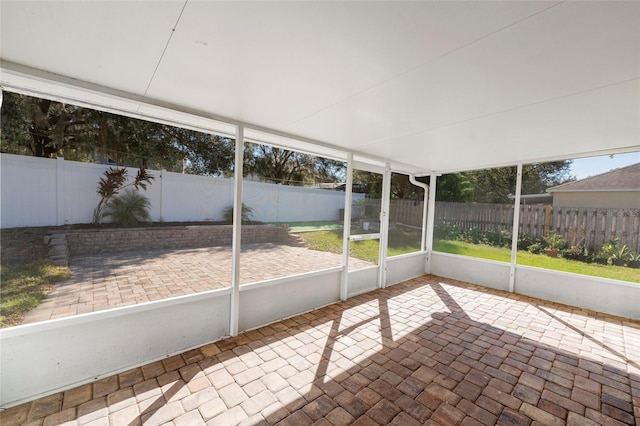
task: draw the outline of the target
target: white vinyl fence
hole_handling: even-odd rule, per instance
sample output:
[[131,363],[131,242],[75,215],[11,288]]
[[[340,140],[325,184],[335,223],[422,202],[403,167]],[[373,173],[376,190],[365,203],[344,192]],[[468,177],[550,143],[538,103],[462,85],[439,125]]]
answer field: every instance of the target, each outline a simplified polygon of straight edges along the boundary
[[[36,226],[49,226],[84,223],[91,223],[94,209],[99,200],[96,190],[100,178],[109,166],[88,163],[5,154],[0,154],[0,228]],[[152,221],[218,221],[223,219],[223,210],[233,204],[233,179],[191,175],[163,171],[149,170],[155,178],[144,193],[150,200]],[[252,220],[266,222],[339,220],[339,210],[344,208],[345,196],[344,192],[250,181],[244,181],[244,204],[252,208]],[[128,168],[130,179],[136,175],[138,169]],[[354,194],[354,198],[362,197],[362,194]]]

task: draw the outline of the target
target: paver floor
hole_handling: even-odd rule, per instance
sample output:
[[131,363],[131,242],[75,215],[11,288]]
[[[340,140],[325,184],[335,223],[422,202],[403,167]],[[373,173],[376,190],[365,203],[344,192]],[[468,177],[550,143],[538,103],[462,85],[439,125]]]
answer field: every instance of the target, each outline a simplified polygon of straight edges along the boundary
[[[232,253],[230,247],[218,247],[177,250],[164,250],[141,252],[127,252],[73,257],[70,262],[71,278],[53,287],[42,304],[26,314],[23,323],[30,323],[97,311],[210,290],[228,287],[231,282]],[[241,252],[240,280],[242,284],[340,266],[343,255],[284,245],[266,244],[244,245]],[[373,264],[351,257],[350,266],[360,268]]]
[[396,424],[401,425],[598,425],[632,425],[640,422],[640,322],[615,317],[432,276],[425,276],[369,293],[156,362],[105,379],[12,408],[0,414],[2,426],[21,424],[120,425],[236,425],[346,425]]

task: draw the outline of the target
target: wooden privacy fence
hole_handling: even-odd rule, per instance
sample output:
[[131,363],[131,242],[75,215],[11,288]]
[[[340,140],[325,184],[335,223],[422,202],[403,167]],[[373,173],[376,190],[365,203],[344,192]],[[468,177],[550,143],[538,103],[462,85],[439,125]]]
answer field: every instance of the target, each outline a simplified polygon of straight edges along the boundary
[[467,203],[437,202],[435,213],[435,226],[444,225],[455,226],[465,230],[477,229],[484,231],[496,231],[494,232],[506,231],[511,232],[513,220],[513,205],[505,204],[483,204]]
[[394,199],[390,201],[390,221],[417,227],[421,227],[423,218],[423,202],[415,200]]
[[[640,252],[640,209],[573,208],[567,207],[553,207],[549,205],[520,205],[520,213],[519,234],[542,238],[551,231],[563,236],[569,245],[586,247],[594,251],[617,237],[620,245],[627,245],[630,249]],[[477,229],[485,231],[512,231],[514,204],[500,204],[436,202],[435,225],[457,226],[465,230]],[[391,200],[390,221],[416,226],[421,226],[423,202],[409,200]]]
[[[418,200],[392,199],[390,202],[390,222],[418,227],[422,227],[423,211],[423,202]],[[364,198],[366,199],[355,200],[353,204],[352,217],[357,218],[378,218],[381,207],[381,200],[378,198]]]
[[626,245],[636,252],[640,252],[640,209],[597,209],[554,207],[551,212],[550,229],[564,237],[570,245],[584,246],[593,250],[617,238],[620,245]]
[[[582,246],[595,250],[616,238],[620,245],[626,245],[633,250],[640,251],[640,209],[620,209],[553,207],[549,205],[520,205],[519,234],[542,238],[551,231],[563,236],[570,246]],[[458,226],[465,230],[478,229],[489,231],[512,231],[514,205],[508,204],[481,204],[436,202],[435,225],[445,225]]]

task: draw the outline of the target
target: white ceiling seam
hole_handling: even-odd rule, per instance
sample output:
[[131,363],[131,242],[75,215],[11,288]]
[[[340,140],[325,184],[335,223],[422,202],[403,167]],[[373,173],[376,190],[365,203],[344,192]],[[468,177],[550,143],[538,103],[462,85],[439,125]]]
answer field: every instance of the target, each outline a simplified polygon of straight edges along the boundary
[[[548,6],[544,3],[529,3],[524,5],[529,7],[522,12],[512,17],[510,16],[502,20],[497,20],[488,24],[484,26],[479,26],[475,32],[468,32],[463,34],[463,37],[458,40],[454,40],[453,44],[449,43],[444,44],[445,49],[441,49],[439,45],[433,45],[433,53],[436,57],[441,56],[442,53],[450,52],[452,48],[455,48],[473,41],[478,39],[478,38],[494,31],[500,28],[504,28],[506,23],[511,23],[515,20],[519,20],[523,17],[531,16],[532,10],[537,11],[542,8],[546,8]],[[438,8],[443,7],[447,9],[452,7],[457,8],[460,6],[454,4],[450,4],[444,5],[436,3],[431,3],[425,7],[428,9],[424,10],[418,9],[418,11],[424,14],[427,19],[428,15],[432,12],[430,8],[433,4],[437,8],[434,10],[436,18],[432,18],[437,20],[438,16]],[[385,64],[392,68],[389,72],[389,76],[387,79],[394,76],[398,75],[398,71],[406,71],[407,67],[404,67],[402,61],[393,61],[394,62],[386,62]],[[501,10],[492,6],[493,7],[489,10],[490,14],[487,12],[480,16],[490,18],[497,19],[492,15],[498,15]],[[372,84],[376,84],[385,79],[383,74],[376,74],[371,77]],[[418,55],[411,55],[416,57],[420,60],[414,64],[413,64],[407,68],[412,70],[415,66],[425,62],[424,54]],[[277,74],[274,74],[272,79],[270,74],[269,78],[261,79],[266,83],[268,80],[268,84],[264,84],[263,86],[274,85],[274,80],[278,81],[277,80]],[[367,20],[367,15],[368,9],[364,9],[366,7],[372,7],[369,5],[364,6],[357,6],[363,9],[361,14],[361,19]],[[226,53],[230,55],[237,54],[242,54],[244,46],[241,43],[237,45],[240,47],[240,52],[233,51],[230,49]],[[256,67],[256,71],[247,77],[250,77],[247,80],[251,81],[251,75],[252,77],[255,74],[261,74],[265,72],[265,70],[258,67]],[[210,6],[211,5],[202,5],[200,2],[196,5],[201,8],[202,12],[201,14],[205,14]],[[241,93],[246,90],[251,90],[251,88],[242,87],[238,86],[238,92]],[[476,5],[472,6],[475,13],[478,7],[485,8],[488,6],[484,4],[480,6]],[[332,87],[336,87],[335,81],[331,81],[332,85],[325,88],[329,90],[327,91],[332,91]],[[280,123],[275,123],[278,124],[288,125],[292,121],[287,118],[286,122]],[[468,23],[463,21],[458,21],[455,26],[458,27],[462,24]],[[297,64],[297,61],[292,61],[285,65],[290,66]],[[274,37],[274,41],[281,42],[285,42],[286,40],[279,39]],[[288,4],[286,7],[282,7],[284,13],[286,12],[290,6]],[[247,64],[259,65],[257,61],[254,63],[247,60]],[[343,96],[334,98],[337,101],[345,98]],[[266,126],[272,127],[276,124],[269,124],[261,123]],[[414,47],[424,50],[421,45],[422,43]],[[424,4],[418,4],[418,8],[425,8]],[[278,52],[272,49],[270,53],[275,53],[276,57],[278,54]],[[363,89],[371,86],[371,84],[364,84]],[[301,116],[296,111],[296,115],[292,115],[292,118]],[[200,36],[204,35],[200,33],[196,33],[193,37]],[[434,56],[432,54],[428,54],[425,58],[430,58]],[[278,65],[274,59],[271,64],[275,66]],[[260,47],[266,49],[264,50],[271,48],[268,46],[261,46]],[[249,39],[245,42],[248,43],[253,42],[253,39]],[[349,93],[357,93],[359,90],[354,91],[350,90]],[[289,25],[290,21],[286,21],[282,24]],[[398,20],[397,24],[405,24],[400,20]],[[334,138],[324,138],[324,140],[334,140]],[[386,41],[381,39],[377,42],[383,43]],[[324,76],[319,76],[321,80],[327,78]],[[317,111],[317,107],[309,110],[312,111]],[[518,5],[515,9],[520,9],[522,5]],[[174,49],[178,49],[178,45],[174,45]],[[385,15],[382,19],[387,20],[387,16]],[[213,33],[209,36],[214,37],[216,33]],[[187,48],[186,40],[183,42],[185,43],[184,47]],[[323,106],[327,104],[324,102],[319,105]],[[408,7],[405,3],[402,7],[404,8]],[[338,27],[337,30],[343,30],[343,28]],[[311,56],[315,54],[315,52],[310,52]],[[395,8],[391,11],[395,11],[400,8]],[[350,22],[345,24],[352,25],[354,24]],[[308,86],[307,82],[305,80],[303,83]],[[254,30],[259,32],[262,28]],[[216,46],[219,48],[224,48],[224,46]],[[414,8],[414,3],[409,6]],[[367,81],[368,79],[362,78],[363,81]],[[478,24],[474,22],[474,26],[478,26]],[[373,33],[369,36],[375,36],[375,33]],[[237,37],[237,34],[233,34],[233,37]],[[323,45],[319,46],[323,48],[327,47]],[[196,52],[200,55],[200,49]],[[188,8],[191,8],[192,4],[190,4]],[[225,43],[229,39],[224,39]],[[300,7],[299,5],[295,5],[295,7]],[[269,58],[266,58],[268,64]],[[302,58],[303,61],[308,58]],[[301,86],[301,89],[307,89]],[[249,121],[256,122],[255,120],[251,120]],[[324,33],[322,37],[326,37]],[[431,52],[427,49],[427,53]],[[312,84],[315,83],[312,79]],[[309,21],[305,23],[310,24]],[[367,27],[363,29],[368,30]],[[284,58],[277,58],[284,60]],[[349,52],[352,53],[358,53],[356,52]],[[400,9],[399,12],[403,12]],[[447,12],[445,9],[445,15]],[[274,17],[275,20],[278,17]],[[255,24],[253,21],[251,24]],[[327,36],[331,36],[328,33]],[[396,66],[396,62],[399,64]],[[290,83],[287,80],[286,83]],[[207,84],[204,81],[203,84]],[[298,131],[293,133],[299,133]],[[378,24],[377,20],[375,23]],[[349,41],[354,41],[352,40],[346,40]],[[320,9],[320,14],[322,11]],[[250,54],[254,52],[249,52]],[[304,19],[305,17],[301,17]],[[289,26],[295,27],[291,25]],[[298,36],[296,33],[296,37]],[[233,41],[231,44],[233,45]],[[313,47],[309,47],[310,49]]]
[[[635,78],[628,80],[612,83],[602,87],[591,88],[583,91],[559,96],[555,98],[531,103],[531,104],[516,106],[507,110],[492,112],[480,117],[475,117],[462,121],[449,124],[436,129],[429,129],[399,136],[402,138],[419,138],[435,131],[444,130],[448,128],[454,128],[469,122],[473,122],[500,115],[521,110],[538,105],[554,102],[562,99],[589,93],[608,88],[629,83],[636,83],[640,88],[640,78]],[[370,146],[378,144],[392,143],[394,139],[385,139],[381,140],[373,141],[369,144],[359,147],[365,150]],[[483,165],[488,168],[496,166],[489,163]],[[536,162],[536,158],[531,158],[529,162]],[[578,153],[577,156],[584,156],[584,153]],[[640,114],[637,121],[640,123]]]
[[[515,111],[540,104],[551,102],[564,98],[568,98],[574,96],[602,89],[627,83],[640,81],[640,78],[634,78],[621,81],[619,81],[599,87],[591,88],[573,93],[561,95],[551,99],[547,99],[513,107],[508,109],[488,113],[484,115],[463,120],[447,124],[437,128],[432,128],[412,133],[400,135],[400,137],[412,137],[421,135],[430,131],[452,127],[469,122],[471,122],[494,116],[496,116],[513,111]],[[384,139],[382,140],[375,140],[371,142],[371,144],[384,143],[390,141],[390,139]],[[367,144],[362,146],[366,148]]]
[[[258,126],[244,122],[245,134],[250,134],[252,139],[277,147],[308,153],[313,155],[324,156],[331,159],[342,160],[346,159],[349,152],[359,161],[378,166],[383,165],[389,162],[391,170],[408,174],[415,173],[431,173],[431,171],[419,168],[406,163],[395,161],[389,161],[389,159],[374,155],[361,150],[346,149],[337,144],[335,145],[298,136],[261,126]],[[254,132],[264,135],[264,137],[256,136]]]
[[0,1],[0,33],[2,41],[0,45],[1,59],[108,87],[117,88],[125,92],[142,95],[165,46],[168,32],[172,29],[185,1],[117,2],[44,1],[4,1]]
[[[549,94],[544,96],[539,96],[539,90],[530,90],[530,100],[522,97],[513,99],[517,102],[510,101],[506,106],[511,108],[513,104],[520,106],[529,104],[532,105],[536,103],[531,101],[531,98],[538,102],[560,97],[569,93],[580,93],[595,87],[602,87],[607,85],[599,84],[603,81],[602,79],[593,78],[580,85],[567,85],[554,88],[554,92],[549,92]],[[630,47],[630,53],[634,53],[628,56],[627,64],[624,69],[625,70],[624,77],[638,77],[638,54],[636,51],[638,37],[626,37],[626,35],[637,35],[640,27],[630,29],[624,34],[615,37],[609,36],[603,38],[613,38],[618,43],[623,44],[626,40]],[[397,131],[384,140],[391,145],[400,146],[409,144],[409,142],[405,143],[406,139],[398,138],[399,131]],[[366,99],[368,100],[358,103],[348,107],[354,110],[364,108],[368,108],[367,104],[378,102],[378,99]],[[470,114],[470,117],[474,118],[480,115],[490,116],[489,114],[500,109],[505,110],[509,108],[493,108],[488,111],[479,110],[477,113]],[[486,104],[485,99],[490,98],[491,96],[499,98],[502,94],[491,91],[487,91],[483,95],[482,101]],[[402,102],[406,102],[406,94],[399,94],[397,101],[398,106]],[[474,91],[474,84],[469,84],[464,94],[468,99],[467,93]],[[621,81],[620,77],[612,80],[612,78],[605,78],[604,81],[609,84],[612,82],[617,82]],[[447,123],[456,122],[460,122],[460,120],[455,120],[455,115],[448,115],[444,118],[454,118],[454,121],[448,121],[441,120]],[[376,137],[380,138],[380,132],[372,131],[370,137]],[[612,61],[612,65],[608,66],[607,70],[616,70],[615,61]],[[448,91],[443,94],[444,97],[451,98],[456,98]],[[518,86],[514,87],[515,90],[520,90],[520,86],[524,85],[526,81],[521,81]],[[573,66],[576,68],[575,72],[580,72],[588,74],[588,70],[583,71],[578,69],[580,67]],[[494,55],[498,60],[500,56],[494,52],[488,51],[487,53]],[[578,78],[571,76],[571,79],[576,80],[585,80],[584,76]],[[431,168],[437,169],[442,168],[442,166],[436,165],[431,165]],[[512,50],[516,49],[521,50],[520,45],[514,45]],[[464,104],[458,105],[456,102],[455,107],[457,108],[462,107],[464,110]],[[554,147],[556,143],[548,143],[548,148]],[[634,97],[634,92],[630,92],[625,96]],[[550,67],[550,75],[551,75],[557,72]],[[524,73],[526,76],[526,70],[518,69],[519,73]],[[344,111],[339,111],[340,115],[344,116],[347,109]],[[424,129],[424,123],[419,126],[420,130]],[[549,43],[556,43],[555,39],[551,39]],[[399,114],[396,118],[398,120],[402,120],[402,118]],[[618,58],[625,55],[617,55],[616,59],[620,59]],[[435,109],[433,112],[437,114],[440,112]],[[612,77],[617,77],[619,76],[613,73]],[[456,86],[451,86],[450,88],[455,90]],[[468,80],[473,77],[470,73]],[[539,82],[546,84],[543,79]],[[615,20],[611,17],[610,21],[612,22]],[[406,128],[401,131],[406,133]],[[473,66],[473,63],[469,63],[469,66]],[[611,74],[605,74],[605,77],[607,77]],[[326,118],[334,119],[334,116]],[[609,50],[616,50],[615,47]],[[596,19],[591,16],[591,20]],[[590,53],[588,48],[586,53]],[[359,149],[364,149],[361,145]],[[413,120],[414,123],[419,120]],[[415,119],[419,119],[418,115]],[[552,63],[548,65],[551,67]],[[635,109],[637,112],[637,105]],[[541,144],[543,141],[539,141]],[[532,24],[532,22],[527,23]],[[583,34],[579,32],[578,34]]]
[[182,15],[186,6],[187,6],[188,0],[184,0],[184,4],[177,18],[175,23],[172,28],[166,43],[162,52],[159,58],[151,76],[146,87],[144,92],[144,96],[147,96],[150,87],[169,45],[179,23]]
[[[52,79],[107,93],[99,100],[88,92],[39,83],[38,90],[74,98],[79,102],[110,105],[159,117],[171,115],[158,107],[267,132],[305,142],[291,149],[320,147],[313,152],[337,151],[360,154],[409,172],[429,174],[548,160],[584,157],[590,153],[618,153],[640,146],[640,2],[291,2],[201,2],[169,1],[125,2],[18,2],[0,1],[0,60],[28,67],[34,77],[45,71]],[[176,27],[168,44],[166,32]],[[120,100],[108,99],[112,94],[122,95]]]
[[444,53],[437,57],[428,60],[410,69],[405,70],[383,81],[381,81],[357,93],[353,94],[346,98],[338,101],[319,110],[311,113],[303,117],[298,118],[291,123],[292,125],[311,117],[322,111],[333,107],[353,98],[361,95],[375,88],[388,83],[400,77],[427,66],[427,65],[468,47],[484,39],[492,36],[505,30],[538,14],[546,12],[547,10],[562,4],[565,0],[555,2],[549,2],[553,4],[547,8],[537,11],[532,12],[531,14],[517,21],[483,35],[463,45],[454,48]]
[[[215,134],[227,137],[235,137],[235,124],[229,123],[219,119],[182,110],[170,105],[149,103],[140,96],[57,75],[0,60],[0,86],[5,90],[27,95],[43,98],[134,118],[174,125],[201,132]],[[148,111],[155,110],[156,115]]]
[[[421,139],[426,143],[415,145],[411,153],[399,152],[395,158],[400,161],[406,160],[411,156],[430,156],[441,159],[435,171],[488,168],[506,164],[527,163],[556,158],[577,157],[590,152],[613,150],[638,145],[640,141],[640,123],[638,119],[640,97],[634,95],[640,92],[640,84],[638,80],[569,98],[564,98],[545,104],[541,104],[484,119],[478,122],[466,123],[434,132]],[[449,152],[475,157],[474,164],[465,167]],[[371,150],[393,149],[394,143],[376,147]],[[510,153],[505,160],[503,153]],[[553,149],[548,148],[553,143]]]

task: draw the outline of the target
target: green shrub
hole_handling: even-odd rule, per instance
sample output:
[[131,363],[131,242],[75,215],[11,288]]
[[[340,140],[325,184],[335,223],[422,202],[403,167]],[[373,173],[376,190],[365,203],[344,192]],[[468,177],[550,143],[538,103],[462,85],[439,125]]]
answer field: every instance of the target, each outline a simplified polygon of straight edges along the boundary
[[438,225],[434,231],[434,238],[437,240],[460,241],[476,244],[484,244],[496,247],[503,247],[510,246],[511,242],[511,233],[504,231],[486,231],[478,229],[464,230],[457,226],[447,225]]
[[150,215],[149,211],[151,204],[148,198],[137,191],[130,189],[126,189],[125,192],[110,199],[102,215],[105,218],[110,218],[112,222],[120,226],[127,227],[132,227],[137,226],[142,222],[150,221]]
[[94,211],[93,223],[97,224],[101,223],[101,219],[105,217],[104,212],[111,199],[119,194],[121,190],[132,186],[137,190],[141,187],[144,191],[154,178],[145,168],[141,167],[138,171],[136,176],[132,182],[127,183],[128,176],[128,172],[126,168],[110,168],[104,172],[104,176],[100,178],[97,193],[101,198]]
[[534,254],[540,254],[544,252],[545,247],[544,243],[538,242],[529,245],[527,249],[528,252]]
[[490,245],[498,247],[510,247],[512,242],[512,234],[509,232],[504,230],[499,232],[489,232],[488,237]]
[[[251,207],[247,206],[242,202],[241,221],[244,224],[250,222],[253,213],[253,209]],[[225,222],[233,222],[234,214],[234,210],[233,206],[229,206],[223,209],[223,217]]]
[[[640,254],[633,251],[625,245],[619,246],[619,239],[614,239],[608,244],[602,246],[595,254],[590,253],[588,249],[580,245],[567,247],[567,243],[563,236],[551,231],[545,238],[539,239],[525,234],[519,235],[517,246],[519,250],[525,250],[533,254],[542,254],[547,249],[558,250],[561,257],[588,263],[596,263],[636,268],[640,268]],[[479,229],[463,230],[458,226],[442,224],[435,227],[434,232],[434,240],[439,241],[457,241],[477,245],[481,244],[499,248],[511,246],[511,234],[506,231],[484,231]]]
[[565,248],[567,244],[563,236],[554,232],[551,232],[546,235],[544,239],[544,243],[546,244],[545,248],[555,250],[561,250]]
[[463,232],[460,227],[448,225],[437,225],[434,230],[434,238],[438,240],[451,240],[455,241],[457,240],[461,240],[462,236],[463,236]]
[[615,238],[607,244],[603,245],[597,253],[596,258],[602,262],[611,265],[620,265],[618,266],[626,265],[627,262],[634,260],[635,256],[633,251],[625,245],[619,246],[619,239]]
[[577,260],[584,262],[589,262],[589,258],[588,251],[585,247],[579,246],[572,246],[561,251],[561,256],[566,259]]
[[528,250],[531,245],[536,244],[542,244],[542,240],[531,236],[527,234],[519,234],[518,239],[517,246],[518,250]]

